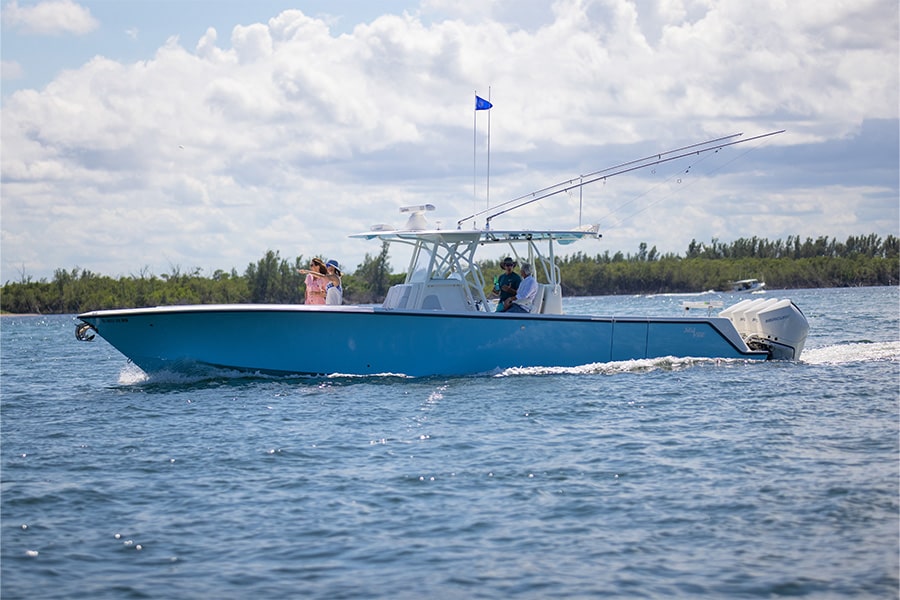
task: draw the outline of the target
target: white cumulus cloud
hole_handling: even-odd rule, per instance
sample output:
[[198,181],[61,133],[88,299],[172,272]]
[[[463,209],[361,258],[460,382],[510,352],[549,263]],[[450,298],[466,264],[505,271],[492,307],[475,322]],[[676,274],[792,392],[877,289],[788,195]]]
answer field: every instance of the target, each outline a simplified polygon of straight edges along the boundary
[[30,33],[46,35],[71,34],[80,35],[92,32],[99,26],[99,22],[93,17],[88,9],[71,0],[50,0],[30,5],[20,6],[17,0],[12,0],[3,5],[2,18],[6,25]]
[[0,78],[6,80],[19,79],[23,74],[23,70],[21,64],[16,61],[2,60],[0,63]]

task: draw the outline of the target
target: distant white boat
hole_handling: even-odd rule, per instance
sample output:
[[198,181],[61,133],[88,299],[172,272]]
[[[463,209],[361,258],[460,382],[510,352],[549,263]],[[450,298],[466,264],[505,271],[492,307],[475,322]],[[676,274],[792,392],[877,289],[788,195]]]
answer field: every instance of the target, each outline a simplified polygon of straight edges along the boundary
[[763,292],[766,285],[765,282],[762,282],[754,278],[746,279],[730,282],[729,284],[733,293],[759,293]]

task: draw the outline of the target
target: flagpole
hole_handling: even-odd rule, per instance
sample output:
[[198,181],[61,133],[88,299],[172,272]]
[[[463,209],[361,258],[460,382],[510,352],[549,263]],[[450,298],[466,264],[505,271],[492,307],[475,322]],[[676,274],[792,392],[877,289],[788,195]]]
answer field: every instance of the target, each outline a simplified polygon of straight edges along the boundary
[[[492,106],[491,102],[478,96],[476,90],[475,99],[475,110],[473,118],[473,207],[477,207],[477,111],[482,110],[490,110]],[[490,113],[488,113],[488,129],[487,148],[488,152],[487,167],[487,194],[486,201],[489,208],[489,185],[490,163]],[[477,227],[473,221],[473,227]],[[488,96],[490,97],[490,87]]]
[[[477,163],[476,159],[477,151],[477,132],[476,128],[477,122],[477,90],[475,90],[476,103],[473,112],[473,207],[476,207],[474,212],[477,212]],[[475,226],[474,221],[472,226]]]
[[[486,209],[490,208],[489,198],[490,182],[490,133],[491,115],[491,111],[488,109],[488,123],[487,146],[487,172]],[[491,86],[489,86],[488,100],[490,103],[491,97]]]

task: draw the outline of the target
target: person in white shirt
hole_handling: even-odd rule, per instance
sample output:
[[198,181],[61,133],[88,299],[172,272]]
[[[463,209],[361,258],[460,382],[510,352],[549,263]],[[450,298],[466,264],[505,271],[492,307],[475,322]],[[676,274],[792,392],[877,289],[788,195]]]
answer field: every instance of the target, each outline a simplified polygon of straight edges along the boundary
[[326,278],[328,282],[326,286],[326,305],[338,305],[342,304],[342,285],[341,272],[339,268],[339,264],[335,259],[330,259],[325,263],[326,269]]
[[532,274],[532,268],[530,264],[522,262],[521,269],[522,280],[514,295],[506,299],[505,303],[506,307],[504,312],[511,312],[526,313],[530,312],[539,288],[536,280]]

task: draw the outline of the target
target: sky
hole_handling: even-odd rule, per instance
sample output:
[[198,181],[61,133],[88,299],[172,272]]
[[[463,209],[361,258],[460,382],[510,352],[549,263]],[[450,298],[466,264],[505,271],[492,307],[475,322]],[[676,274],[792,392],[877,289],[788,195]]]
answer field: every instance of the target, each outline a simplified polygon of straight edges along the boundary
[[[57,269],[84,269],[112,277],[243,270],[273,249],[284,258],[335,258],[349,272],[381,250],[377,242],[347,238],[376,224],[403,225],[400,206],[432,203],[429,219],[448,229],[472,213],[565,180],[648,155],[738,132],[747,137],[784,129],[782,134],[612,178],[542,200],[492,221],[493,229],[528,227],[563,229],[599,223],[603,239],[568,247],[563,252],[636,254],[640,244],[683,255],[691,241],[805,237],[900,234],[900,67],[897,0],[790,2],[786,0],[403,0],[359,1],[205,0],[0,0],[2,79],[0,100],[0,282],[51,279]],[[494,104],[489,111],[474,111],[476,93]],[[405,257],[391,255],[394,271],[405,269]]]

